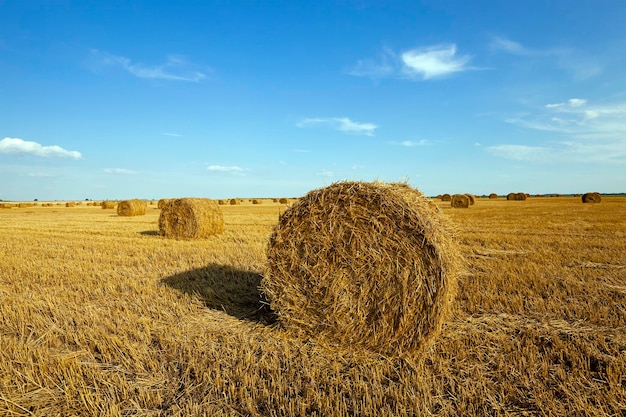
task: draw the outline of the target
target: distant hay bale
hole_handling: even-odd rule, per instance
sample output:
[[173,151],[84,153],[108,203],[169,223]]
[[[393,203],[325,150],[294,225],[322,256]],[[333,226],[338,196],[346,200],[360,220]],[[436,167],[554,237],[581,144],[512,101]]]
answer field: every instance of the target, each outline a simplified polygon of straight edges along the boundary
[[460,257],[450,224],[441,211],[417,190],[403,183],[340,182],[310,192],[283,212],[268,242],[266,268],[260,287],[284,326],[302,335],[319,338],[344,345],[352,345],[388,354],[420,351],[438,334],[449,309],[460,265]]
[[237,199],[233,198],[234,199],[230,199],[229,204],[232,205],[239,205],[240,203],[241,202]]
[[456,208],[468,208],[470,205],[470,198],[465,194],[454,194],[451,198],[451,207]]
[[223,233],[224,227],[223,215],[218,203],[210,199],[196,198],[182,198],[172,200],[162,209],[159,219],[159,231],[162,236],[175,239],[197,239]]
[[468,198],[469,201],[469,205],[474,205],[475,203],[475,196],[471,194],[465,194]]
[[498,197],[498,195],[494,193],[490,193],[492,194],[489,194],[489,199],[497,199]]
[[441,201],[446,202],[452,201],[451,200],[451,195],[446,193],[447,194],[442,194],[440,198],[441,198]]
[[582,202],[585,203],[600,203],[601,201],[601,194],[597,192],[590,192],[582,195]]
[[117,206],[117,214],[120,216],[134,216],[145,215],[147,207],[147,202],[142,200],[137,199],[128,200],[120,201]]
[[114,209],[116,205],[117,204],[113,201],[102,201],[101,204],[102,209]]
[[221,199],[219,201],[218,199],[218,204],[221,205],[225,205],[225,201]]
[[68,207],[74,207],[75,205],[75,203],[73,202],[66,202],[65,206]]
[[170,200],[171,199],[160,199],[159,201],[158,199],[157,207],[158,209],[162,209]]
[[262,200],[254,199],[252,200],[252,204],[262,204]]
[[289,202],[290,201],[286,198],[280,198],[279,201],[280,204],[288,204]]
[[525,193],[508,193],[506,199],[509,200],[518,201],[522,201],[527,199],[527,197]]

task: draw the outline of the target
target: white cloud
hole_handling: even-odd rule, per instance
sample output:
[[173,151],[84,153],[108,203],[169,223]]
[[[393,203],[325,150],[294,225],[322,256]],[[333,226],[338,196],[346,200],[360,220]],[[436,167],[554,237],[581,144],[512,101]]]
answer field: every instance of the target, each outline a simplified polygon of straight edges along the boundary
[[392,77],[419,80],[427,80],[446,76],[455,73],[473,69],[467,65],[472,57],[468,55],[457,55],[457,44],[442,44],[411,49],[398,53],[386,48],[378,60],[366,59],[357,61],[356,65],[348,73],[355,76],[364,76],[374,78]]
[[411,147],[424,146],[428,144],[427,140],[421,139],[423,140],[415,141],[408,140],[397,142],[393,141],[389,142],[389,144],[407,147]]
[[177,133],[176,133],[162,132],[164,133],[160,133],[165,136],[176,137],[182,137],[182,135]]
[[48,146],[44,146],[36,142],[23,140],[18,138],[10,138],[6,137],[0,141],[0,153],[8,154],[27,155],[31,155],[49,158],[65,158],[80,159],[82,156],[80,152],[76,151],[68,151],[57,145]]
[[528,58],[541,59],[536,67],[539,68],[546,63],[551,66],[565,70],[571,74],[575,80],[587,79],[601,73],[603,68],[594,57],[587,55],[585,52],[570,48],[530,48],[525,46],[520,43],[504,37],[494,37],[490,45],[492,50],[499,51]]
[[211,165],[207,167],[207,170],[213,172],[228,173],[234,175],[238,175],[243,176],[245,171],[249,171],[249,169],[242,168],[237,166],[231,166],[215,165]]
[[329,171],[324,169],[320,171],[315,175],[329,178],[334,176],[334,173],[331,171]]
[[418,76],[425,80],[445,76],[450,74],[467,70],[466,65],[472,57],[467,55],[461,56],[457,56],[457,48],[455,44],[449,45],[440,45],[410,50],[402,53],[401,58],[404,65],[403,71],[411,77]]
[[487,147],[487,151],[496,156],[517,160],[536,161],[579,162],[597,162],[626,163],[626,103],[618,103],[606,105],[590,105],[585,99],[575,98],[562,103],[557,103],[545,105],[542,111],[512,118],[505,121],[527,129],[551,132],[557,135],[549,143],[539,146],[511,145],[510,144]]
[[133,175],[134,175],[138,173],[138,172],[133,170],[121,168],[107,168],[103,170],[105,171],[103,172],[110,174]]
[[365,123],[355,122],[348,118],[344,117],[339,118],[335,117],[333,118],[307,118],[303,119],[296,124],[299,127],[303,128],[307,127],[324,126],[350,134],[373,136],[375,131],[378,127],[377,125],[370,123]]
[[168,56],[166,62],[162,64],[150,66],[140,63],[134,63],[128,58],[97,50],[91,50],[91,63],[94,70],[98,70],[103,67],[116,67],[122,69],[139,78],[148,79],[160,79],[178,81],[199,82],[206,78],[206,74],[198,70],[195,65],[188,62],[183,56],[173,55]]

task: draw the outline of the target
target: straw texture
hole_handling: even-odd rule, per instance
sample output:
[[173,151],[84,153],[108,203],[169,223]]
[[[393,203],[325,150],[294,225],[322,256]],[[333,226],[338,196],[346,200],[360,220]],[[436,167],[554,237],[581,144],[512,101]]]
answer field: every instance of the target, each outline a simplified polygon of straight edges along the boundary
[[162,236],[175,239],[197,239],[223,233],[224,227],[224,223],[222,211],[217,202],[209,199],[197,198],[181,198],[179,199],[173,199],[162,208],[159,218],[159,231]]
[[339,182],[325,188],[314,190],[296,202],[282,214],[269,240],[265,273],[260,286],[284,326],[307,336],[320,337],[331,342],[356,346],[391,355],[420,351],[438,334],[454,293],[456,279],[460,264],[460,255],[454,240],[452,227],[436,206],[417,190],[403,183]]

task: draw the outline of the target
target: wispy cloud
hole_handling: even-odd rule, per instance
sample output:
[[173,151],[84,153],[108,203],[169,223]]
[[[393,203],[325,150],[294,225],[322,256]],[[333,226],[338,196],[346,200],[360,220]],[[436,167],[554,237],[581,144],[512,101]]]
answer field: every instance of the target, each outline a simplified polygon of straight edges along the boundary
[[423,140],[415,141],[408,140],[402,141],[394,141],[388,142],[389,144],[397,146],[409,147],[413,147],[424,146],[428,144],[427,140],[421,139]]
[[122,168],[106,168],[105,167],[104,172],[110,174],[130,175],[134,175],[138,173],[138,172],[133,170]]
[[511,159],[539,162],[543,161],[576,162],[601,162],[626,163],[626,103],[618,103],[603,105],[590,105],[586,99],[573,98],[563,102],[551,103],[545,105],[536,112],[507,119],[507,122],[527,129],[551,132],[557,135],[551,142],[535,146],[529,146],[517,144],[502,144],[484,148],[495,156]]
[[528,47],[516,41],[503,37],[494,37],[489,45],[493,51],[506,53],[523,57],[541,59],[541,64],[548,63],[550,66],[562,69],[572,74],[575,79],[586,79],[599,74],[603,71],[602,65],[582,51],[571,48],[565,48],[561,47],[553,48],[534,48]]
[[372,123],[363,123],[352,121],[351,119],[344,117],[334,117],[332,118],[307,118],[303,119],[296,124],[299,127],[303,128],[310,127],[325,126],[349,134],[372,136],[374,135],[374,131],[379,127]]
[[468,65],[472,57],[466,54],[462,55],[458,54],[457,44],[441,44],[406,50],[398,53],[387,48],[377,60],[370,59],[360,60],[348,73],[352,75],[376,78],[391,77],[418,80],[426,80],[444,77],[456,73],[474,69]]
[[65,158],[80,159],[82,156],[80,152],[76,151],[68,151],[57,145],[48,146],[44,146],[36,142],[23,140],[18,138],[12,138],[6,137],[0,141],[0,153],[5,154],[26,155],[30,155],[48,158]]
[[246,171],[249,171],[249,169],[242,168],[238,166],[233,166],[213,165],[209,165],[207,168],[208,171],[213,172],[226,173],[234,175],[244,176]]
[[107,67],[119,68],[139,78],[148,79],[159,79],[176,81],[199,82],[206,78],[206,74],[196,68],[197,66],[187,61],[184,57],[177,55],[168,55],[165,63],[154,65],[148,65],[141,63],[134,62],[130,59],[125,57],[112,54],[94,49],[90,51],[90,62],[93,70],[98,71],[102,68]]
[[315,175],[328,178],[333,177],[335,176],[334,172],[324,169],[320,170],[322,171],[317,172],[317,174]]
[[182,137],[183,135],[177,133],[163,132],[160,134],[164,136],[175,137]]

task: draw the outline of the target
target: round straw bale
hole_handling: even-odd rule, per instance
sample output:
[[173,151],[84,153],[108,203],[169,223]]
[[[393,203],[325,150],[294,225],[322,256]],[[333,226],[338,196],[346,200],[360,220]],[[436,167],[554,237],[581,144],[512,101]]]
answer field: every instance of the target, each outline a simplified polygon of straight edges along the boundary
[[441,195],[441,201],[446,202],[447,202],[451,201],[451,195],[446,193],[446,194]]
[[114,209],[116,205],[117,204],[113,201],[102,201],[101,204],[102,209]]
[[526,194],[524,193],[511,193],[507,194],[507,200],[520,201],[526,200],[527,198]]
[[327,187],[311,191],[281,214],[268,243],[266,267],[261,287],[283,326],[307,337],[319,337],[332,343],[346,344],[389,354],[420,351],[438,334],[454,293],[460,258],[451,227],[441,211],[417,190],[403,183],[338,182]]
[[469,197],[465,194],[454,194],[451,198],[451,206],[454,208],[468,208],[470,205],[470,201]]
[[159,199],[157,203],[157,207],[158,209],[162,209],[170,200],[171,199]]
[[279,201],[280,204],[288,204],[289,202],[290,201],[286,198],[280,198]]
[[159,231],[162,236],[175,239],[195,239],[223,233],[224,227],[223,215],[218,203],[210,199],[198,198],[182,198],[171,200],[161,211],[159,219]]
[[68,207],[74,207],[75,205],[75,203],[73,202],[66,202],[65,206]]
[[258,199],[253,199],[252,202],[252,204],[262,204],[262,200]]
[[241,202],[237,199],[233,198],[234,199],[230,199],[229,204],[232,205],[239,205],[240,203]]
[[489,199],[497,199],[498,197],[499,196],[495,193],[491,193],[490,195],[489,193]]
[[590,192],[582,195],[582,202],[585,203],[600,203],[601,201],[601,194],[597,192]]
[[471,194],[465,194],[468,198],[469,201],[469,205],[474,205],[475,203],[475,196]]
[[117,206],[117,214],[120,216],[132,216],[145,215],[147,207],[147,202],[143,200],[134,199],[128,200],[120,201]]

